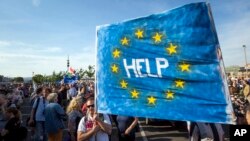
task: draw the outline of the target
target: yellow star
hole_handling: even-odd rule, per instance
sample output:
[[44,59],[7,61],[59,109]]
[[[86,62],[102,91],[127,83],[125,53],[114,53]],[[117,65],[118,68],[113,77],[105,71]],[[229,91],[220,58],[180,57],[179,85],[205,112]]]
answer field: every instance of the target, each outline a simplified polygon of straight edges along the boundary
[[120,51],[117,49],[116,48],[113,52],[113,57],[116,58],[120,57]]
[[132,98],[138,98],[139,92],[134,89],[134,90],[130,92],[132,96]]
[[122,40],[121,38],[121,44],[124,45],[128,45],[129,43],[129,38],[128,40],[125,36]]
[[156,97],[155,99],[152,95],[151,97],[147,98],[148,102],[148,104],[155,105],[156,99]]
[[170,55],[175,54],[173,53],[177,53],[176,50],[177,46],[172,44],[171,42],[170,45],[167,49],[166,47],[166,49]]
[[180,64],[179,67],[180,67],[182,72],[185,71],[191,71],[189,69],[190,65],[188,64]]
[[126,88],[127,88],[128,83],[126,81],[122,80],[120,83],[121,87],[125,89]]
[[174,97],[174,93],[170,91],[167,91],[166,94],[166,98],[169,99],[171,98],[172,100]]
[[116,64],[114,64],[111,66],[112,72],[117,73],[118,73],[118,68]]
[[175,86],[177,87],[184,88],[184,86],[185,82],[180,80],[175,81],[176,85]]
[[139,29],[135,32],[135,36],[136,35],[138,39],[143,38],[143,33],[144,31]]
[[161,42],[161,39],[163,35],[159,34],[161,33],[157,33],[151,38],[153,38],[155,43]]

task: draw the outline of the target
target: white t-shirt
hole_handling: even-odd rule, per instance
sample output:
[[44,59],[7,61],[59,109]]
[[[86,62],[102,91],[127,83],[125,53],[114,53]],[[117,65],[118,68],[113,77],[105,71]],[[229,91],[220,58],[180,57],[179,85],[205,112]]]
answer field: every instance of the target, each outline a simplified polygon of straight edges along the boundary
[[[92,136],[89,140],[88,138],[88,141],[109,141],[109,139],[108,134],[102,131],[98,131],[96,135]],[[78,127],[78,131],[82,132],[86,132],[87,130],[86,126],[87,126],[85,122],[88,121],[93,121],[92,118],[93,117],[88,116],[88,120],[85,120],[86,116],[84,116],[80,121]],[[111,123],[108,115],[103,114],[104,122],[105,123],[109,124],[110,126],[111,124]]]

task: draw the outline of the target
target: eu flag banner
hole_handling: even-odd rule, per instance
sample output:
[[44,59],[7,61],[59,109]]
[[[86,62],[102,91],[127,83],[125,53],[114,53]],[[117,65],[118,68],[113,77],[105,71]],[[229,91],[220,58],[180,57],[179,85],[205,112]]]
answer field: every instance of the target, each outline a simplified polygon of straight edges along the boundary
[[97,27],[97,70],[96,74],[97,88],[97,108],[98,112],[103,113],[141,117],[176,120],[225,123],[233,123],[233,109],[229,97],[229,93],[226,81],[223,62],[219,44],[213,20],[210,8],[207,3],[193,3],[162,13],[114,24]]

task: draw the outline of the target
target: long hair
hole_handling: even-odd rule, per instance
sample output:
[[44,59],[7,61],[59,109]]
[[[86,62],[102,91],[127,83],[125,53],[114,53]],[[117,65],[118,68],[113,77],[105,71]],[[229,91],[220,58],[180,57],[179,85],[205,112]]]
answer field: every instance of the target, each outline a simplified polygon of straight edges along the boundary
[[81,108],[79,105],[82,105],[82,98],[79,96],[75,97],[70,101],[70,102],[66,110],[67,115],[68,114],[73,111],[75,110],[79,110],[80,112]]

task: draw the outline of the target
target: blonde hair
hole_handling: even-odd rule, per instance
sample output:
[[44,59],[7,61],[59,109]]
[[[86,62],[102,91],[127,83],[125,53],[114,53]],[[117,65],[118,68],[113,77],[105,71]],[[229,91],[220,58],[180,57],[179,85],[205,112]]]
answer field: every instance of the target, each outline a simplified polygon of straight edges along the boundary
[[48,102],[50,103],[54,102],[57,97],[58,97],[57,93],[50,93],[47,97]]
[[69,114],[71,112],[75,110],[79,110],[82,108],[78,105],[81,104],[82,104],[82,98],[79,96],[75,97],[70,101],[70,102],[66,110],[66,113]]

